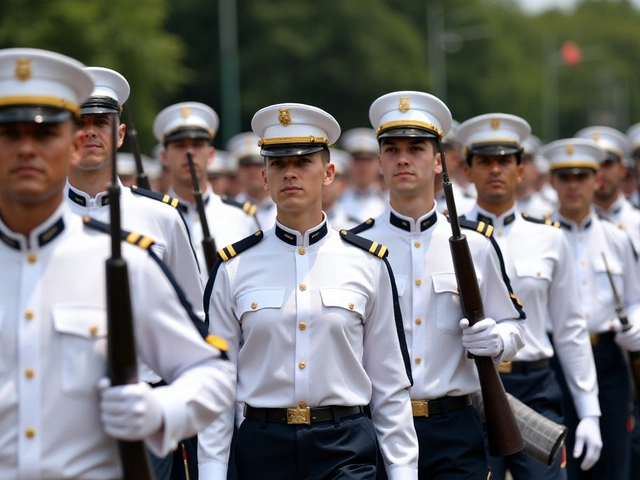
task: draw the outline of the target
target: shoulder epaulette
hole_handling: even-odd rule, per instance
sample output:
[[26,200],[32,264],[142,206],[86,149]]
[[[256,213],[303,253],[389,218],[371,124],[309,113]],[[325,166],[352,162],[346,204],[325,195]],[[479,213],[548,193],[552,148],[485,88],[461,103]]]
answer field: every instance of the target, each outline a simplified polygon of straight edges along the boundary
[[529,216],[528,214],[523,212],[522,217],[523,219],[533,223],[545,225],[554,227],[555,228],[560,228],[560,222],[556,221],[555,222],[553,221],[549,218],[541,219]]
[[229,260],[239,254],[258,244],[264,237],[263,232],[260,230],[251,235],[233,244],[218,250],[217,254],[220,259],[225,262]]
[[[149,249],[155,242],[149,237],[133,232],[129,232],[125,230],[121,230],[121,239],[131,244],[136,245],[145,250]],[[110,225],[87,216],[83,216],[83,221],[86,226],[92,229],[108,234],[110,234]]]
[[385,258],[388,254],[388,249],[377,242],[361,237],[355,233],[342,229],[340,233],[342,239],[351,244],[376,256],[381,259]]
[[149,198],[156,200],[169,205],[175,208],[179,205],[179,199],[175,198],[168,195],[141,188],[136,185],[131,185],[130,189],[133,193]]
[[251,203],[251,202],[247,201],[243,203],[237,201],[230,198],[226,195],[221,195],[221,199],[223,203],[240,208],[246,213],[252,216],[254,216],[257,210],[257,205]]
[[488,238],[492,235],[494,228],[493,226],[482,221],[479,222],[470,220],[460,216],[459,221],[460,226],[463,228],[474,230],[482,234]]
[[349,228],[349,232],[356,234],[358,234],[369,229],[374,226],[375,221],[373,218],[369,218],[369,219],[354,227],[350,229]]

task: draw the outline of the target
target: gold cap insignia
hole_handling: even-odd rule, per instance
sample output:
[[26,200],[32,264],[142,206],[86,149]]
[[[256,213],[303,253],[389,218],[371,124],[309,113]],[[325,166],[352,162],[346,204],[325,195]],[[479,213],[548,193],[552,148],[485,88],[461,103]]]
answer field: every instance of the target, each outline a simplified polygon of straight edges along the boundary
[[572,144],[568,144],[567,146],[566,144],[565,150],[567,155],[572,155],[574,151],[574,146]]
[[290,111],[290,109],[279,109],[279,113],[278,120],[284,127],[288,126],[291,122]]
[[492,118],[490,123],[493,130],[498,130],[500,126],[500,119],[498,118]]
[[189,107],[183,107],[181,110],[181,117],[185,119],[187,119],[190,115],[191,114],[190,109]]
[[594,132],[592,136],[594,141],[596,141],[596,142],[600,140],[600,132]]
[[16,59],[15,75],[19,80],[24,81],[28,80],[32,74],[31,59]]
[[401,112],[405,113],[406,112],[410,109],[410,97],[400,97],[399,100],[398,108]]

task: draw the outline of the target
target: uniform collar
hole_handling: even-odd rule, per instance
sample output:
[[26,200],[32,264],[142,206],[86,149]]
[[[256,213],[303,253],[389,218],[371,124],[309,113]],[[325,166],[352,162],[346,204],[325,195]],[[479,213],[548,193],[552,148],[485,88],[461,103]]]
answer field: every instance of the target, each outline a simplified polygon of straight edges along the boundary
[[270,196],[268,196],[262,200],[255,199],[244,192],[235,199],[239,202],[243,203],[247,201],[252,204],[256,205],[258,210],[269,210],[275,206],[275,204]]
[[595,215],[593,209],[592,209],[582,222],[579,224],[563,216],[557,210],[553,216],[554,220],[557,220],[562,228],[571,231],[579,231],[589,229],[593,222],[593,218]]
[[316,244],[321,240],[326,237],[329,230],[328,227],[327,216],[323,213],[323,220],[320,224],[313,228],[308,230],[303,234],[295,230],[293,230],[283,225],[276,219],[274,231],[277,238],[288,245],[306,247]]
[[420,217],[415,221],[411,218],[400,214],[394,210],[390,205],[389,208],[389,221],[391,225],[402,230],[413,233],[419,232],[423,232],[437,223],[437,216],[436,208],[435,204],[431,211]]
[[[101,192],[93,198],[85,192],[75,187],[70,184],[68,178],[67,178],[64,195],[77,205],[86,208],[98,206],[97,207],[105,206],[109,204],[109,199],[108,192]],[[120,196],[122,197],[124,187],[119,178],[117,180],[120,190]]]
[[515,203],[513,207],[499,216],[485,210],[476,203],[472,209],[464,216],[468,218],[479,222],[483,222],[489,225],[492,225],[499,228],[508,226],[516,220],[519,213]]
[[28,251],[43,247],[50,243],[64,231],[65,227],[64,215],[66,210],[64,200],[53,214],[44,222],[32,230],[28,237],[18,233],[12,232],[0,219],[0,241],[12,249]]
[[[179,201],[177,208],[182,214],[187,214],[190,208],[196,208],[195,203],[187,200],[178,195],[172,187],[170,187],[167,193],[170,196],[178,199]],[[208,206],[209,202],[210,202],[213,195],[213,190],[208,184],[206,191],[202,193],[204,206]]]
[[617,215],[621,212],[627,201],[623,194],[621,192],[618,197],[608,209],[605,209],[594,204],[594,209],[597,214],[611,220],[613,216]]

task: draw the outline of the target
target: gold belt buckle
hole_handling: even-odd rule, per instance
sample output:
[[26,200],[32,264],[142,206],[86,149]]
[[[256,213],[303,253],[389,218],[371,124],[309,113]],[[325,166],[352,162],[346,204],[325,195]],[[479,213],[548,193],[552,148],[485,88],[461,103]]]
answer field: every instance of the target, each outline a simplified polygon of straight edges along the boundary
[[600,340],[599,335],[598,333],[591,333],[590,335],[590,339],[591,345],[596,345],[598,344]]
[[504,361],[506,362],[501,362],[497,367],[498,372],[503,373],[511,373],[512,371],[512,362],[510,361]]
[[287,424],[305,424],[310,425],[311,422],[310,409],[309,407],[303,408],[296,407],[298,408],[287,408]]
[[428,401],[411,401],[412,407],[413,417],[429,417]]

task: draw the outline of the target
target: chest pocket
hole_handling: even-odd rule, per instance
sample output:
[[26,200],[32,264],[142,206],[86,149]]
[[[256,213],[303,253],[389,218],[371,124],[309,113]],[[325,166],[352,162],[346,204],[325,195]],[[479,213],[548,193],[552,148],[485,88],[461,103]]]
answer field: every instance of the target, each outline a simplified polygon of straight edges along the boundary
[[522,261],[518,262],[514,262],[514,267],[517,277],[525,279],[525,278],[529,278],[542,280],[546,280],[547,282],[551,282],[552,278],[553,267],[550,263],[542,262],[533,262]]
[[432,281],[436,299],[436,325],[439,330],[448,334],[457,334],[461,335],[462,331],[458,323],[462,317],[457,283],[454,273],[444,272],[446,273],[436,273],[432,274]]
[[52,307],[53,323],[54,328],[58,335],[60,348],[60,365],[62,389],[64,393],[72,395],[90,395],[96,393],[96,386],[98,379],[106,374],[107,368],[106,360],[107,334],[106,310],[95,306],[73,305],[58,305]]
[[[597,299],[603,302],[613,302],[614,298],[611,283],[608,277],[607,269],[601,255],[597,255],[592,260],[592,267],[594,272],[596,292]],[[610,253],[607,257],[607,263],[617,292],[621,299],[624,299],[624,292],[623,269],[621,264]]]
[[361,320],[364,320],[366,307],[368,296],[355,290],[343,288],[324,288],[320,290],[323,304],[326,307],[331,307],[340,308],[350,312],[354,312],[359,316]]
[[257,289],[251,290],[239,296],[236,301],[236,316],[240,321],[244,315],[251,312],[255,312],[264,309],[278,309],[282,307],[284,299],[285,289],[283,288],[273,288],[271,289]]
[[407,278],[406,276],[396,275],[394,275],[398,296],[401,297],[403,296],[406,284]]

